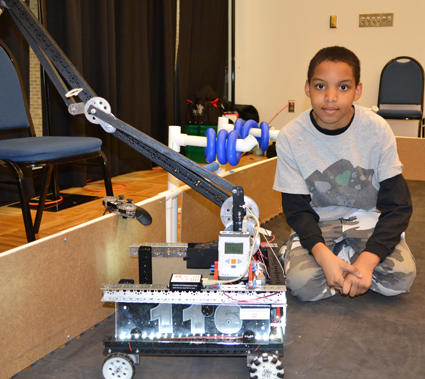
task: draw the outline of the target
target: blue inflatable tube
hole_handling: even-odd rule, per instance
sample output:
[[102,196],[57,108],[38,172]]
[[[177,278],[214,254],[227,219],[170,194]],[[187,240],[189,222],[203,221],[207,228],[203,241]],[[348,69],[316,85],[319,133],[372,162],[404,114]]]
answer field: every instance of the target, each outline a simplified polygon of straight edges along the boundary
[[249,135],[249,130],[252,128],[258,128],[258,124],[253,120],[249,120],[245,122],[242,129],[241,138],[244,139]]
[[244,123],[243,119],[239,118],[238,118],[235,123],[234,126],[234,130],[237,130],[241,135],[242,133],[242,128]]
[[212,128],[208,128],[205,133],[205,135],[207,139],[207,145],[204,149],[205,158],[206,162],[211,163],[215,160],[216,152],[216,137],[215,130]]
[[259,146],[260,148],[263,152],[267,150],[269,143],[269,127],[267,122],[263,121],[260,125],[261,131],[261,137],[259,141]]
[[227,164],[226,147],[226,142],[228,135],[228,134],[227,130],[223,129],[221,130],[220,130],[217,136],[216,150],[217,154],[217,159],[219,163],[223,165]]
[[230,165],[235,166],[239,163],[241,156],[241,152],[237,152],[236,149],[236,143],[238,138],[240,138],[240,134],[237,130],[233,130],[229,135],[227,139],[227,159]]
[[204,166],[203,167],[208,170],[214,172],[212,171],[217,171],[219,168],[219,164],[215,161],[213,162],[208,164]]

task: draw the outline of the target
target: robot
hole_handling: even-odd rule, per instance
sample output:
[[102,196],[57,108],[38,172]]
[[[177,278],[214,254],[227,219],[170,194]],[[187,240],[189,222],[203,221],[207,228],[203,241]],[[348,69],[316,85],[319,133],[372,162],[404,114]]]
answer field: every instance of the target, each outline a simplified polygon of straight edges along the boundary
[[[144,263],[139,273],[139,284],[127,283],[105,285],[102,289],[104,294],[102,301],[116,303],[116,335],[104,337],[106,359],[102,368],[104,379],[133,378],[141,356],[148,354],[246,356],[250,378],[283,378],[284,370],[280,358],[283,354],[286,319],[286,292],[281,265],[270,244],[262,249],[259,236],[261,229],[258,209],[253,201],[244,195],[243,188],[234,185],[115,117],[112,113],[108,102],[95,94],[49,34],[33,15],[25,3],[19,0],[0,0],[0,14],[7,10],[21,31],[67,106],[70,114],[75,116],[83,114],[91,123],[98,124],[107,132],[124,142],[220,207],[222,220],[225,228],[220,234],[217,243],[206,246],[194,245],[176,246],[168,245],[167,250],[178,250],[182,257],[192,257],[191,262],[200,248],[208,250],[208,257],[202,264],[213,262],[214,280],[197,274],[189,275],[173,274],[168,285],[153,285],[149,276],[149,261],[156,247],[143,245],[129,248],[137,251],[138,259]],[[107,199],[105,206],[115,209],[125,217],[143,216],[144,224],[149,223],[149,216],[128,201],[123,204],[118,199]],[[267,266],[262,259],[263,254],[269,257]],[[78,95],[80,102],[74,100]]]

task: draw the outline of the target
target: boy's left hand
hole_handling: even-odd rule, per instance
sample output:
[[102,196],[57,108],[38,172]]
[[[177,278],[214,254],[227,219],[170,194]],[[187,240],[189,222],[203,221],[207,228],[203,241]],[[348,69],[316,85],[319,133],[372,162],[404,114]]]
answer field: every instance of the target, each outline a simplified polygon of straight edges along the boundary
[[372,277],[373,271],[380,261],[380,258],[376,255],[370,252],[364,251],[352,265],[353,266],[359,269],[363,276],[362,278],[359,278],[354,275],[350,273],[344,273],[345,280],[341,292],[342,295],[348,295],[351,297],[359,296],[365,293],[369,290],[372,283]]

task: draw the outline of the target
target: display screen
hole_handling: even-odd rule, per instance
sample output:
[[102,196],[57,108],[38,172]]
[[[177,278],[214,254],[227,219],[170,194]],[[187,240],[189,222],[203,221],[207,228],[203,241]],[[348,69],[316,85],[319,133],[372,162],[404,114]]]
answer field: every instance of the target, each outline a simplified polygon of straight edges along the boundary
[[225,243],[225,254],[243,254],[243,243]]

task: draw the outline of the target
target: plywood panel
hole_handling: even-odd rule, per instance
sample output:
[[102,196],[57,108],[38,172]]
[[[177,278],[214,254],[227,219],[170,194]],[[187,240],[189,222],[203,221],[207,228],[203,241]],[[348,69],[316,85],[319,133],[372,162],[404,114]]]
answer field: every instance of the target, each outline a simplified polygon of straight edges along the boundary
[[[245,195],[253,199],[259,208],[260,218],[263,222],[275,216],[281,212],[281,199],[280,194],[272,189],[277,159],[273,158],[237,169],[224,178],[235,185],[239,185],[243,187]],[[218,235],[219,231],[225,229],[220,218],[220,208],[199,194],[195,191],[191,189],[183,193],[182,201],[181,228],[181,242],[204,242],[218,239]]]
[[206,269],[187,269],[187,264],[185,260],[179,257],[152,257],[152,268],[153,284],[160,285],[158,284],[168,285],[172,274],[201,274],[205,278],[213,278],[210,271]]
[[97,323],[115,311],[110,304],[101,303],[102,293],[99,288],[105,283],[116,283],[122,278],[138,279],[138,268],[137,259],[129,257],[129,244],[145,242],[160,242],[165,240],[165,199],[156,199],[144,202],[142,206],[149,211],[153,219],[152,225],[145,227],[136,220],[124,219],[111,214],[44,239],[39,240],[0,255],[0,351],[1,355],[0,378],[8,378],[20,371]]
[[397,146],[398,152],[400,159],[404,166],[403,172],[403,176],[408,180],[414,180],[425,181],[425,139],[421,138],[396,137],[397,142]]

